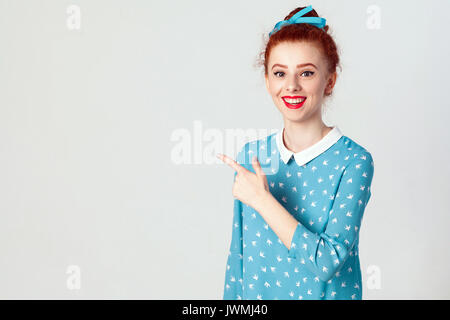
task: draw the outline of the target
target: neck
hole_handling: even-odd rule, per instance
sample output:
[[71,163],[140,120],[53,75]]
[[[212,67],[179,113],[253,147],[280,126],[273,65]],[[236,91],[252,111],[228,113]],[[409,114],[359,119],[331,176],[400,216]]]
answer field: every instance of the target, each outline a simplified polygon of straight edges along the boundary
[[283,141],[287,149],[295,153],[300,152],[306,149],[319,141],[331,131],[334,127],[327,127],[323,122],[321,118],[319,121],[312,121],[304,123],[300,123],[288,121],[284,120]]

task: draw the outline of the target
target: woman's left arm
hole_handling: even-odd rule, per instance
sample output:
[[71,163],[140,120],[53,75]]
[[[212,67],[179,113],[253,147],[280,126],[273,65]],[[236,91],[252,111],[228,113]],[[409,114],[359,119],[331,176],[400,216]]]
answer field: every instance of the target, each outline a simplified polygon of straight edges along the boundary
[[352,161],[344,170],[329,216],[328,222],[324,231],[319,234],[311,231],[304,225],[299,222],[272,196],[267,195],[263,200],[259,201],[256,209],[288,248],[288,257],[299,260],[304,264],[323,281],[329,281],[341,267],[349,256],[358,236],[365,208],[371,196],[370,188],[374,172],[373,159],[368,151],[360,158]]

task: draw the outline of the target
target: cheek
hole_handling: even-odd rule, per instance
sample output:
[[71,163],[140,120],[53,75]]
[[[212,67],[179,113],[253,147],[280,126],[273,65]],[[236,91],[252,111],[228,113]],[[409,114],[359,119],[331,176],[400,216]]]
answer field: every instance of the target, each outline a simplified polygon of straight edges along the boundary
[[270,93],[272,96],[277,94],[279,92],[280,86],[280,85],[279,81],[269,80],[269,89]]

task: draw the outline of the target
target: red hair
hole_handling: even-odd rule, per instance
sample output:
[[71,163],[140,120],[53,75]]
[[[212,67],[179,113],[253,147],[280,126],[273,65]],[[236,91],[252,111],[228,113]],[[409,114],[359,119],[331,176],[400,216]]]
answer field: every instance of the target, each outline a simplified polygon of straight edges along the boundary
[[[309,42],[318,46],[325,58],[328,64],[327,70],[331,74],[335,72],[338,66],[341,69],[339,56],[337,47],[335,42],[331,35],[328,32],[330,26],[326,25],[321,29],[315,26],[305,23],[301,23],[299,24],[290,24],[282,26],[281,28],[270,36],[264,50],[260,53],[259,64],[264,67],[264,73],[267,77],[268,71],[268,63],[271,49],[280,43],[285,42],[294,42],[298,41],[303,42]],[[298,7],[290,12],[285,18],[284,20],[288,20],[296,13],[306,7]],[[320,17],[314,9],[304,15],[306,17]]]

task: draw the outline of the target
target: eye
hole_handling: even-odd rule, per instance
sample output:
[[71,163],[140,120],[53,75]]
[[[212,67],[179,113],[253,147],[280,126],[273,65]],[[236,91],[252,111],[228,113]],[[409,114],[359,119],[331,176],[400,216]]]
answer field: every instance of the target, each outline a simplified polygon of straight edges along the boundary
[[315,73],[311,71],[305,71],[301,74],[308,73],[310,73],[312,75]]
[[278,77],[277,74],[282,73],[280,74],[284,74],[284,72],[278,71],[276,72],[274,72],[274,74],[277,78]]

